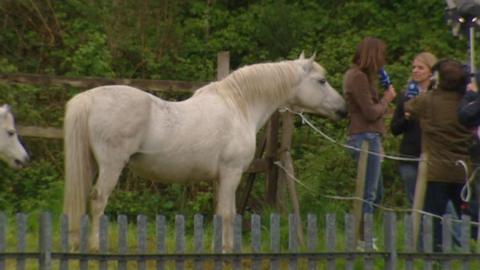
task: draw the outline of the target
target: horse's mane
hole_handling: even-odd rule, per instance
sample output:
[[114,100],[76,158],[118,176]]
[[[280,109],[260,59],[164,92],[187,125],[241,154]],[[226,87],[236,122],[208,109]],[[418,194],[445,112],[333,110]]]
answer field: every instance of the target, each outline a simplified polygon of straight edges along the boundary
[[[206,86],[195,92],[195,95],[207,93],[215,92],[221,96],[229,103],[236,104],[244,113],[248,105],[255,101],[263,100],[267,102],[277,102],[285,99],[290,93],[292,86],[298,84],[301,78],[300,68],[302,67],[293,61],[281,61],[283,62],[257,64],[246,66],[236,70],[224,79]],[[314,68],[323,72],[323,68],[314,62]]]

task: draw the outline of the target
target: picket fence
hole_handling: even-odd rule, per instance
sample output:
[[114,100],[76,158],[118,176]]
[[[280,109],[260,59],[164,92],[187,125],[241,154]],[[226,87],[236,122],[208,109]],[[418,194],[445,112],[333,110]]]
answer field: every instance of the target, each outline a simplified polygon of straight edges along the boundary
[[[422,233],[424,248],[420,253],[413,245],[412,216],[407,214],[399,218],[392,212],[385,212],[380,225],[375,226],[373,215],[366,214],[364,230],[365,244],[363,251],[359,250],[355,240],[353,215],[347,213],[339,223],[336,214],[326,214],[324,223],[326,228],[319,230],[317,215],[309,214],[306,221],[306,242],[304,247],[299,245],[296,235],[298,222],[293,214],[288,215],[288,232],[282,233],[287,226],[280,226],[281,217],[277,214],[272,214],[269,221],[262,225],[260,215],[251,215],[249,226],[242,226],[242,217],[237,215],[234,221],[234,245],[232,253],[222,253],[221,236],[222,223],[220,216],[213,216],[212,228],[204,225],[204,216],[198,214],[193,217],[193,236],[185,233],[186,224],[184,216],[176,214],[173,227],[167,225],[165,216],[157,215],[154,224],[148,224],[146,215],[138,215],[135,224],[129,223],[126,216],[119,215],[116,222],[110,222],[106,216],[101,217],[100,232],[100,249],[97,253],[89,251],[87,237],[89,226],[89,220],[87,216],[82,219],[79,251],[70,251],[67,230],[68,225],[66,216],[62,215],[56,230],[52,224],[52,215],[48,212],[40,214],[38,228],[38,248],[33,251],[30,243],[27,249],[27,226],[28,216],[21,212],[9,221],[4,213],[0,213],[0,269],[61,269],[121,269],[252,269],[401,269],[417,269],[419,265],[424,269],[434,269],[436,265],[444,269],[479,269],[480,256],[471,245],[468,235],[470,227],[469,217],[463,217],[461,225],[462,231],[461,246],[453,248],[451,235],[452,221],[448,215],[443,218],[443,252],[439,253],[432,252],[432,217],[424,216]],[[127,239],[128,227],[135,226],[136,236],[134,241]],[[241,229],[246,227],[250,234],[249,238],[244,236]],[[374,237],[378,238],[378,251],[373,248]],[[116,239],[107,239],[116,232]],[[266,237],[261,233],[269,233],[268,242]],[[191,239],[191,243],[187,244],[185,239]],[[59,232],[57,236],[53,235],[54,230]],[[320,231],[325,233],[319,236]]]

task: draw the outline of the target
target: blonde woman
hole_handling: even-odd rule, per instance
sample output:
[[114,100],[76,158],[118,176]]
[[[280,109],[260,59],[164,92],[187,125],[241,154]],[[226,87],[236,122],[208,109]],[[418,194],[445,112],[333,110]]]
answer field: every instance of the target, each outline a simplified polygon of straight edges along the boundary
[[[404,103],[409,100],[427,91],[430,87],[433,65],[437,62],[437,58],[432,53],[426,52],[422,52],[414,57],[412,64],[411,78],[407,84],[406,89],[398,96],[396,107],[393,118],[391,122],[391,131],[395,136],[399,135],[403,135],[399,150],[400,154],[407,157],[416,158],[420,157],[421,147],[421,133],[419,121],[415,119],[405,119]],[[401,180],[403,181],[408,200],[412,206],[414,196],[417,174],[418,162],[412,161],[401,161],[398,168]]]

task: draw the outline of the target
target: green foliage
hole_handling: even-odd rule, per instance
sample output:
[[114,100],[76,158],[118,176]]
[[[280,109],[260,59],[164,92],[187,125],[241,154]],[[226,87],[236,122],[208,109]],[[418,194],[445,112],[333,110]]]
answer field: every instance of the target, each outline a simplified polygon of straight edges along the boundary
[[0,211],[5,211],[11,213],[21,212],[30,213],[39,213],[45,211],[50,211],[57,215],[63,212],[61,209],[63,197],[63,182],[59,181],[61,170],[57,165],[46,160],[33,160],[29,168],[19,171],[15,171],[4,166],[0,166],[0,173],[2,176],[2,183],[0,186],[0,203],[1,207]]
[[[409,76],[412,58],[425,49],[440,57],[452,57],[463,61],[467,59],[467,41],[454,38],[444,20],[444,2],[421,0],[389,1],[317,1],[309,0],[287,1],[259,0],[245,1],[159,1],[155,0],[137,1],[46,1],[35,0],[27,3],[23,1],[0,1],[0,12],[3,16],[0,28],[0,73],[35,73],[60,75],[204,81],[216,80],[216,52],[230,50],[232,70],[250,63],[296,58],[303,49],[308,56],[317,51],[317,61],[328,69],[330,83],[341,92],[343,74],[350,64],[356,43],[365,36],[372,35],[384,39],[388,46],[388,70],[398,91],[404,87]],[[339,145],[345,142],[346,122],[335,123],[312,117],[312,122],[338,142],[334,145],[308,127],[297,121],[292,154],[298,179],[308,187],[298,187],[303,212],[323,212],[349,209],[350,201],[334,201],[322,195],[352,195],[355,177],[355,167],[347,152]],[[32,156],[32,165],[21,171],[13,171],[1,164],[0,206],[7,211],[39,211],[46,208],[60,213],[63,190],[63,150],[60,141],[29,139],[24,141]],[[152,215],[156,213],[195,212],[211,213],[213,209],[213,188],[211,184],[165,186],[133,176],[126,171],[110,201],[106,212],[114,215],[121,212],[130,215],[141,213]],[[65,103],[72,95],[86,89],[55,87],[42,88],[24,85],[2,85],[0,89],[0,103],[11,103],[18,124],[61,127]],[[383,165],[388,205],[399,206],[404,203],[403,187],[398,178],[395,161],[386,160]],[[268,211],[263,202],[264,184],[259,180],[255,183],[250,207],[254,211]],[[386,153],[397,153],[399,139],[387,134],[384,145]],[[183,99],[189,96],[166,93],[161,96],[172,99]]]

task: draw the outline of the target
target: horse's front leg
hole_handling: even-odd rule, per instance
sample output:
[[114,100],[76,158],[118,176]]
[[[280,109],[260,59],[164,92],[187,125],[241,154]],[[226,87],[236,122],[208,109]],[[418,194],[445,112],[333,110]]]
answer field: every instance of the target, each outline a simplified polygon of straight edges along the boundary
[[222,248],[223,252],[231,252],[233,249],[233,223],[236,212],[235,202],[236,202],[235,196],[236,190],[241,179],[242,171],[240,170],[227,170],[220,174],[219,182],[217,206],[216,213],[222,217],[222,237],[223,243]]

